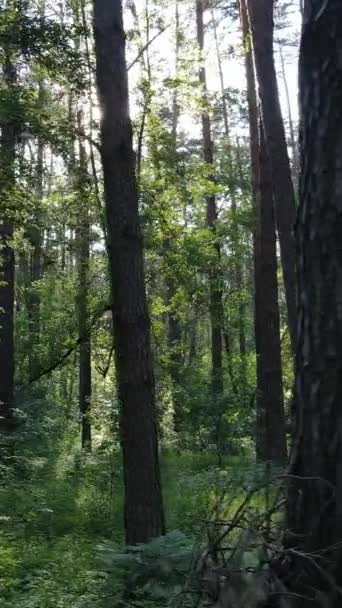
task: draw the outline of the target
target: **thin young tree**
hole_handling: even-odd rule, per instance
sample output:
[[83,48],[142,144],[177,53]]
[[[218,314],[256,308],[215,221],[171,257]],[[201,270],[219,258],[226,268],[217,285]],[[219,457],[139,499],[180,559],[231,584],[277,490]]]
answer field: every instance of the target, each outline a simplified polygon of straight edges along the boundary
[[[181,373],[182,357],[181,353],[182,325],[175,308],[174,299],[177,293],[177,284],[171,270],[167,275],[166,280],[166,299],[168,307],[167,330],[167,341],[170,361],[169,368],[173,386],[172,394],[174,414],[174,427],[176,432],[180,430],[182,421],[182,405],[179,395],[179,386],[181,378]],[[171,121],[170,162],[174,170],[177,168],[178,130],[180,109],[179,106],[179,94],[178,87],[175,85],[172,96]],[[175,76],[177,78],[180,60],[181,40],[180,18],[179,11],[179,0],[175,0]],[[172,249],[172,241],[169,236],[164,242],[164,251],[167,255]]]
[[224,75],[222,57],[220,47],[215,10],[212,5],[211,10],[212,24],[214,36],[220,86],[223,119],[225,140],[225,152],[227,159],[227,164],[229,184],[229,192],[231,215],[231,244],[233,259],[233,268],[232,287],[239,297],[238,312],[238,338],[241,362],[241,380],[245,384],[246,376],[246,307],[242,295],[243,287],[243,266],[239,250],[240,240],[240,233],[237,213],[238,209],[237,204],[237,191],[236,168],[234,167],[230,126],[229,107],[227,97]]
[[160,477],[153,366],[150,341],[150,323],[145,290],[143,247],[138,214],[138,193],[135,172],[135,161],[132,143],[132,132],[129,114],[128,82],[125,52],[125,38],[121,0],[94,0],[94,25],[97,85],[102,112],[101,125],[101,151],[110,251],[110,266],[112,293],[112,304],[118,395],[121,410],[120,425],[123,456],[125,495],[124,517],[127,544],[143,542],[164,532],[164,516]]
[[[224,387],[223,378],[223,359],[222,355],[223,347],[223,311],[222,280],[220,264],[221,250],[217,232],[217,213],[216,198],[214,194],[209,194],[206,198],[206,221],[212,235],[214,252],[213,261],[209,270],[209,299],[211,334],[212,393],[217,439],[217,448],[220,457],[222,446],[220,436],[221,414]],[[199,80],[201,88],[201,113],[203,148],[203,158],[211,172],[211,178],[214,182],[214,158],[210,116],[208,106],[209,102],[208,97],[206,73],[204,57],[204,0],[196,0],[196,14],[197,40],[200,56]]]
[[324,606],[338,608],[341,604],[342,568],[342,496],[341,473],[342,445],[342,381],[342,267],[341,246],[342,224],[341,216],[342,166],[342,4],[337,0],[329,0],[323,4],[320,0],[305,1],[300,59],[301,165],[300,188],[300,201],[297,230],[299,315],[296,380],[297,425],[291,459],[288,517],[289,544],[296,549],[292,554],[295,566],[292,570],[291,582],[303,596],[307,596],[312,600],[298,602],[298,606]]

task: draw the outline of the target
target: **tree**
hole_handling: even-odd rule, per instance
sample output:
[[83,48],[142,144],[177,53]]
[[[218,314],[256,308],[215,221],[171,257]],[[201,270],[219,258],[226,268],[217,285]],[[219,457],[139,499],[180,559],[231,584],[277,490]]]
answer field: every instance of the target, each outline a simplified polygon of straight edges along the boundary
[[79,335],[80,344],[79,349],[79,407],[81,423],[81,443],[83,449],[91,450],[92,441],[91,428],[91,408],[92,386],[91,359],[91,335],[89,305],[90,263],[90,245],[91,231],[89,180],[86,151],[84,144],[84,125],[83,112],[79,109],[77,119],[79,135],[78,193],[81,199],[79,207],[79,218],[77,230],[78,274],[78,289],[77,300]]
[[[8,100],[5,117],[1,126],[0,177],[0,196],[2,200],[2,207],[4,214],[0,221],[0,431],[5,433],[13,430],[15,423],[13,411],[14,389],[14,373],[15,369],[14,356],[14,301],[15,279],[15,262],[12,241],[14,231],[13,212],[10,208],[10,196],[15,184],[14,167],[15,159],[16,127],[10,104],[10,97],[8,94]],[[9,94],[13,92],[16,80],[16,69],[13,63],[9,49],[7,49],[3,69],[3,80]]]
[[[173,387],[174,427],[176,431],[180,430],[182,419],[182,406],[180,402],[179,393],[180,376],[182,359],[180,349],[181,349],[182,327],[174,305],[174,299],[177,293],[177,285],[173,275],[169,272],[166,281],[166,298],[168,306],[168,315],[167,342],[170,355],[170,362],[169,366]],[[171,114],[172,118],[171,141],[169,156],[174,169],[177,166],[177,154],[179,113],[178,92],[177,85],[173,89]],[[178,73],[181,42],[180,19],[179,14],[179,5],[178,0],[175,0],[175,78],[177,78]],[[171,248],[171,238],[165,238],[164,249],[166,254]]]
[[124,470],[125,494],[125,518],[126,540],[129,545],[142,542],[164,533],[164,519],[160,480],[153,370],[150,341],[150,324],[145,291],[142,237],[140,231],[138,213],[138,197],[128,100],[128,86],[125,53],[125,38],[121,0],[94,0],[94,24],[97,83],[102,112],[101,129],[101,148],[108,229],[110,242],[110,267],[112,294],[112,303],[118,394],[121,409],[120,422]]
[[[221,441],[220,437],[221,413],[223,394],[222,332],[223,326],[222,280],[220,265],[221,251],[217,233],[217,214],[216,199],[214,193],[206,196],[206,217],[207,225],[212,235],[214,254],[209,271],[209,298],[211,333],[212,388],[214,415],[216,422],[217,446],[219,454],[221,453]],[[200,53],[199,81],[202,88],[201,111],[203,146],[203,158],[211,172],[211,179],[214,183],[214,167],[213,146],[210,116],[208,106],[208,97],[205,66],[204,61],[204,27],[203,18],[204,4],[203,0],[196,0],[196,14],[197,40]]]
[[[243,287],[243,267],[239,253],[239,242],[240,238],[239,223],[237,215],[237,181],[235,175],[237,171],[234,166],[230,130],[230,126],[229,109],[223,71],[223,65],[218,36],[214,7],[211,7],[211,13],[217,59],[222,105],[222,109],[226,149],[229,186],[229,192],[231,215],[231,230],[232,234],[231,241],[231,246],[234,264],[232,282],[232,287],[236,293],[241,294]],[[238,309],[238,337],[241,362],[241,378],[246,378],[246,324],[245,319],[246,315],[244,298],[240,295]]]
[[247,4],[253,43],[253,47],[263,122],[269,156],[271,160],[272,178],[276,216],[276,223],[280,246],[288,317],[288,325],[293,352],[295,352],[297,315],[296,280],[296,255],[294,233],[294,229],[296,210],[295,197],[287,148],[284,125],[281,112],[273,50],[273,16],[274,4],[273,0],[248,0]]
[[255,287],[257,304],[256,311],[258,318],[255,323],[259,333],[256,341],[257,377],[257,414],[259,418],[257,426],[256,446],[257,460],[262,461],[269,461],[279,464],[284,464],[287,456],[285,422],[283,396],[279,309],[278,298],[276,240],[271,173],[269,159],[262,125],[261,123],[259,138],[260,167],[259,172],[258,202],[256,208],[256,260]]
[[[286,441],[283,396],[278,296],[276,240],[271,170],[262,122],[258,112],[253,61],[249,39],[249,27],[245,0],[240,0],[240,14],[244,44],[249,118],[252,196],[255,222],[253,239],[254,257],[255,320],[256,365],[257,375],[256,406],[256,452],[257,460],[284,463],[286,456]],[[261,124],[258,130],[258,120]]]
[[300,197],[297,234],[298,262],[299,326],[296,372],[296,391],[297,421],[291,460],[288,506],[288,542],[297,550],[293,553],[294,565],[291,578],[292,585],[314,600],[306,605],[340,607],[340,588],[342,583],[341,468],[342,440],[341,436],[342,358],[341,278],[342,274],[341,244],[341,210],[342,74],[341,58],[342,46],[342,4],[336,0],[330,0],[323,5],[319,0],[306,2],[300,55],[301,160]]

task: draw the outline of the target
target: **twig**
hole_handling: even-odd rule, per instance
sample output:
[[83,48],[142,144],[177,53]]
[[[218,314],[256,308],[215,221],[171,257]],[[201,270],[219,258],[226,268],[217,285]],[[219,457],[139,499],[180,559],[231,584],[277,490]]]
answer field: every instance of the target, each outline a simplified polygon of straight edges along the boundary
[[153,42],[170,27],[170,24],[169,24],[165,26],[155,34],[155,36],[150,39],[141,49],[136,57],[127,68],[127,72],[128,71],[138,62],[141,57]]

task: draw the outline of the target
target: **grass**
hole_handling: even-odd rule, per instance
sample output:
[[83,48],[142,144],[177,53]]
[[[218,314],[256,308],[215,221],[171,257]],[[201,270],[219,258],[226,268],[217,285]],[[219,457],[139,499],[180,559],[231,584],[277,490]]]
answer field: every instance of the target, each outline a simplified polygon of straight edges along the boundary
[[[63,453],[55,462],[42,459],[30,462],[31,472],[0,487],[0,608],[105,608],[114,604],[106,595],[105,575],[97,558],[97,547],[101,541],[111,540],[119,547],[123,539],[122,518],[122,469],[119,455],[106,452],[83,458],[77,452],[71,457]],[[227,459],[222,468],[218,469],[213,455],[187,452],[165,451],[161,459],[165,506],[169,530],[180,530],[193,539],[203,535],[206,521],[220,502],[221,516],[228,517],[236,510],[256,475],[256,467],[237,458]],[[263,495],[255,495],[252,506],[256,511],[265,508]]]

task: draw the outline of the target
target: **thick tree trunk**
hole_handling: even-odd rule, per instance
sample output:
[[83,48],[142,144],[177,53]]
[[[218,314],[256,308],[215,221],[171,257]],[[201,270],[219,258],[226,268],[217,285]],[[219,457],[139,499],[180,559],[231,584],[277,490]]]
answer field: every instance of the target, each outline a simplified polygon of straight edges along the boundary
[[87,167],[87,160],[83,134],[84,129],[82,112],[80,110],[77,117],[78,130],[80,134],[79,143],[79,166],[78,175],[79,179],[78,190],[81,197],[79,213],[79,224],[77,232],[78,274],[78,288],[77,307],[80,343],[79,352],[79,407],[81,426],[81,444],[83,449],[90,451],[92,443],[91,424],[92,375],[91,368],[91,338],[89,306],[90,239],[91,235],[89,200],[89,194],[87,186],[89,179]]
[[[7,116],[1,128],[0,173],[0,195],[5,213],[0,220],[0,433],[7,433],[15,429],[15,420],[13,412],[15,363],[14,358],[14,305],[15,283],[15,261],[14,252],[11,241],[14,229],[10,214],[7,208],[9,203],[8,196],[14,185],[14,173],[16,129],[10,116]],[[15,68],[9,58],[5,61],[4,70],[4,80],[9,88],[13,86],[16,80],[16,73]]]
[[97,71],[97,83],[102,112],[101,128],[104,183],[110,246],[110,268],[112,284],[114,338],[119,401],[121,408],[121,437],[123,453],[125,496],[125,518],[126,540],[129,545],[142,542],[164,533],[164,518],[160,479],[153,368],[150,341],[150,324],[145,289],[143,247],[138,215],[138,200],[131,126],[129,115],[128,86],[125,53],[125,40],[121,0],[94,0],[94,25]]
[[258,113],[255,77],[252,53],[249,43],[249,27],[246,0],[240,0],[240,13],[244,45],[249,118],[252,197],[255,221],[253,235],[254,273],[256,368],[257,366],[256,429],[256,454],[259,461],[272,460],[276,462],[284,462],[286,455],[286,441],[282,386],[277,276],[276,242],[273,206],[273,199],[269,161],[265,144],[265,138],[259,138]]
[[[297,548],[294,575],[291,582],[301,584],[300,592],[316,598],[307,605],[334,608],[341,607],[342,565],[342,478],[341,473],[342,451],[342,292],[341,221],[342,163],[342,5],[339,0],[330,0],[322,5],[321,0],[312,0],[305,5],[300,64],[301,153],[300,204],[298,218],[299,329],[297,355],[296,385],[297,427],[291,461],[288,515],[289,543]],[[298,606],[307,606],[303,600]],[[318,590],[325,594],[319,597]]]
[[292,347],[295,352],[297,318],[296,309],[296,254],[294,233],[295,215],[296,217],[294,188],[292,182],[290,165],[286,142],[285,132],[280,105],[273,50],[273,32],[274,28],[273,19],[273,0],[247,0],[250,24],[252,33],[254,54],[262,111],[262,115],[268,150],[271,161],[272,179],[275,203],[277,231],[279,238],[288,316],[288,324]]
[[[220,424],[223,393],[223,377],[222,354],[223,347],[222,334],[223,315],[222,292],[222,280],[220,266],[220,245],[217,236],[216,224],[217,220],[217,215],[216,200],[214,195],[209,195],[206,200],[207,226],[212,231],[215,254],[215,259],[209,271],[210,309],[211,337],[212,379],[212,387],[214,406],[217,411],[217,434],[219,437],[219,428]],[[196,0],[196,12],[197,40],[200,52],[200,62],[199,79],[202,90],[202,113],[203,157],[206,164],[214,170],[213,147],[210,118],[207,108],[208,101],[205,66],[204,65],[204,35],[203,12],[203,0]]]

